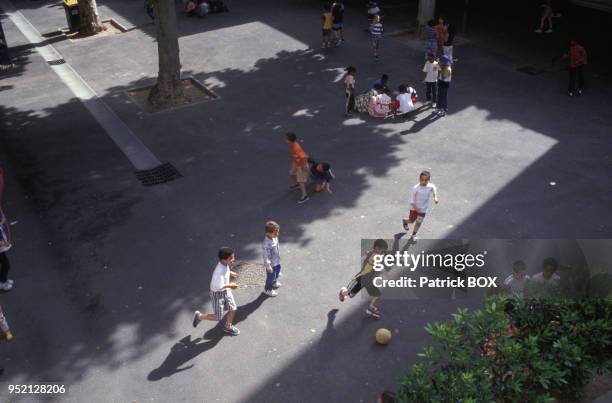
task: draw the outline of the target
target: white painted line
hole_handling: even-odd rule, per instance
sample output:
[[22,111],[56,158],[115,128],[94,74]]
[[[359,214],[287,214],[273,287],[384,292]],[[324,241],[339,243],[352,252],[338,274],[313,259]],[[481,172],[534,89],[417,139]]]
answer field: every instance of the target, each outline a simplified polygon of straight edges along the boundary
[[[68,63],[56,65],[50,65],[51,68],[81,102],[107,133],[109,136],[137,170],[147,170],[162,164],[157,158],[140,140],[131,130],[112,110]],[[45,41],[39,32],[12,4],[9,0],[0,0],[0,6],[14,24],[35,48],[42,58],[47,62],[57,60],[62,58],[59,52],[50,44],[37,46]]]

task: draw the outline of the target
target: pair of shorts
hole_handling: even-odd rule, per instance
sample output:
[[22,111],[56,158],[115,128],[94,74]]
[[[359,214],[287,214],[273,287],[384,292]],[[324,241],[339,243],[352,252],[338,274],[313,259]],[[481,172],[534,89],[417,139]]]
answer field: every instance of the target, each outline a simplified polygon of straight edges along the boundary
[[211,291],[210,296],[214,314],[217,320],[220,321],[228,311],[236,311],[237,307],[231,290],[226,289],[219,291]]
[[373,283],[375,278],[379,277],[379,273],[373,271],[362,276],[355,277],[349,284],[347,288],[349,291],[349,297],[353,297],[364,287],[370,297],[380,297],[382,294],[379,288],[376,287]]
[[334,22],[332,25],[332,30],[336,31],[341,30],[342,30],[343,26],[343,23],[341,22]]
[[379,48],[381,39],[380,36],[372,36],[372,46],[375,48]]
[[331,29],[322,29],[322,33],[323,37],[327,37],[331,36]]
[[290,177],[291,176],[295,176],[296,178],[296,182],[301,183],[306,183],[308,180],[309,174],[307,165],[306,167],[301,166],[295,167],[297,166],[292,166],[289,172]]
[[409,223],[413,223],[416,221],[420,223],[422,223],[426,215],[427,214],[423,212],[419,212],[419,213],[415,210],[410,210],[408,221]]

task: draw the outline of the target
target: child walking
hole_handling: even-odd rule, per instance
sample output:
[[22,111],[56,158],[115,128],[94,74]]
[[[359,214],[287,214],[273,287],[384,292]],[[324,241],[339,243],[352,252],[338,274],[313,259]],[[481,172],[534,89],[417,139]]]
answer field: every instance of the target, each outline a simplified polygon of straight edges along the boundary
[[367,252],[361,268],[360,272],[356,274],[346,287],[342,287],[339,292],[339,299],[342,303],[347,297],[352,298],[359,293],[362,288],[365,288],[370,298],[370,302],[366,310],[366,314],[375,318],[380,318],[381,313],[377,305],[381,295],[381,291],[374,285],[374,279],[378,277],[379,273],[373,270],[374,261],[374,256],[379,255],[384,255],[388,249],[388,245],[386,241],[382,239],[377,239],[374,243],[373,250]]
[[427,61],[426,61],[422,71],[425,73],[424,82],[426,86],[426,100],[427,104],[432,103],[432,106],[435,110],[436,106],[437,79],[438,80],[439,67],[438,63],[435,59],[435,55],[430,51],[427,55]]
[[281,270],[279,246],[278,235],[279,237],[280,228],[279,224],[274,221],[268,221],[265,225],[265,237],[262,245],[264,266],[266,270],[266,280],[264,290],[264,294],[270,297],[275,297],[279,294],[274,290],[280,288],[281,284],[278,280]]
[[324,4],[324,11],[322,17],[323,22],[322,29],[322,48],[331,47],[331,38],[333,18],[331,10],[331,4]]
[[350,117],[355,107],[355,79],[356,67],[350,66],[346,68],[346,73],[344,81],[345,87],[346,104],[345,105],[345,117]]
[[306,183],[308,179],[308,156],[297,142],[297,136],[293,133],[285,133],[285,143],[290,145],[291,152],[293,159],[291,168],[289,172],[290,177],[294,180],[295,184],[290,186],[290,190],[299,188],[301,192],[301,196],[297,203],[303,203],[309,200],[306,189]]
[[379,56],[379,52],[380,44],[382,36],[384,30],[381,21],[380,15],[375,15],[373,19],[372,24],[370,28],[372,38],[373,54],[375,59],[378,60]]
[[404,229],[408,232],[409,230],[409,224],[415,224],[411,235],[409,239],[416,240],[416,236],[421,226],[429,207],[429,201],[432,195],[435,203],[437,204],[439,200],[437,196],[437,187],[432,183],[430,183],[430,177],[431,175],[429,171],[422,171],[419,176],[419,182],[413,188],[409,199],[410,205],[410,210],[408,218],[404,218],[402,221]]
[[236,277],[236,274],[230,270],[229,265],[235,261],[235,250],[229,247],[221,247],[218,252],[218,256],[219,262],[214,270],[210,284],[210,297],[213,307],[214,313],[208,314],[203,314],[197,310],[194,313],[192,324],[195,329],[201,320],[221,321],[225,315],[225,321],[224,332],[233,336],[241,334],[238,328],[232,324],[237,307],[231,290],[238,288],[238,285],[230,281],[230,277]]

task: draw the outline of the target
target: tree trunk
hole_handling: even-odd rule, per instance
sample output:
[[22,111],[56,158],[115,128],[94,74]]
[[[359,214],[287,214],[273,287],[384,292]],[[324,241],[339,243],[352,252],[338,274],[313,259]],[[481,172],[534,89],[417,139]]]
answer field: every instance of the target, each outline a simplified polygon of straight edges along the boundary
[[[2,26],[2,21],[0,21],[0,71],[8,70],[13,67],[13,66],[9,52],[8,47]],[[0,197],[1,195],[1,187],[0,189]],[[0,180],[0,187],[2,183]],[[0,174],[1,177],[1,172]],[[1,171],[1,167],[0,170]]]
[[151,89],[148,100],[153,106],[160,107],[165,107],[173,105],[183,94],[183,90],[181,84],[181,70],[175,4],[175,0],[153,0],[155,12],[155,22],[157,34],[159,69],[158,77],[156,85]]
[[99,16],[97,8],[96,0],[79,0],[78,5],[80,17],[80,22],[79,33],[85,36],[92,35],[96,34],[104,29]]

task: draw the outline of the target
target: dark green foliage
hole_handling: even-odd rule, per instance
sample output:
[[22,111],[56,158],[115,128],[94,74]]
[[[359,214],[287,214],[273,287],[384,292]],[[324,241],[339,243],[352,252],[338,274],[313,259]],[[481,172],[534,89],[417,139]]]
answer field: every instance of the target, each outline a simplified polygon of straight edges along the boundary
[[464,309],[457,310],[451,322],[428,324],[425,329],[432,337],[435,347],[427,347],[421,355],[423,359],[415,363],[402,378],[397,400],[404,402],[552,402],[554,398],[578,399],[584,387],[596,373],[609,373],[612,369],[612,300],[608,299],[555,299],[529,300],[518,298],[511,299],[489,299],[484,309],[469,313]]

